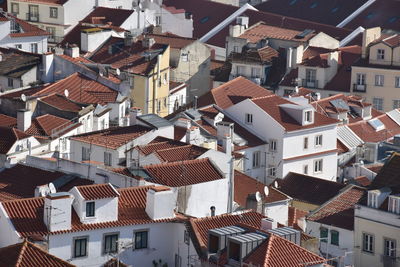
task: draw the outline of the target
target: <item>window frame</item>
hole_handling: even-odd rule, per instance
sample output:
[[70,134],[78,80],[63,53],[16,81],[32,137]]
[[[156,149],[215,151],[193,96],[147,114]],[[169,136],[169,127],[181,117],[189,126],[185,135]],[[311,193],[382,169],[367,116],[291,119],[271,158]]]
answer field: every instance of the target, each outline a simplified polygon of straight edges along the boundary
[[[324,243],[328,242],[329,236],[329,229],[325,227],[320,227],[320,235],[319,239],[320,237],[320,242],[324,242]],[[326,233],[326,237],[325,235]]]
[[95,216],[95,201],[88,201],[87,203],[86,201],[85,208],[85,217],[88,218],[94,218]]
[[33,53],[37,54],[38,52],[38,43],[31,43],[30,46],[31,53]]
[[321,147],[323,144],[323,136],[321,133],[320,135],[316,135],[315,138],[315,143],[314,141],[315,147]]
[[400,88],[400,76],[396,76],[395,79],[395,88]]
[[112,166],[112,153],[110,152],[104,151],[104,165],[107,166]]
[[308,143],[309,139],[308,137],[304,137],[303,140],[303,149],[306,150],[307,150],[309,146],[309,141]]
[[260,168],[261,164],[261,151],[254,151],[252,154],[252,166],[253,170],[255,168]]
[[400,99],[394,99],[393,102],[393,109],[399,109],[400,107]]
[[[49,7],[49,17],[52,18],[58,18],[58,8],[56,7]],[[54,12],[55,10],[55,14]]]
[[[396,257],[396,253],[397,243],[395,239],[391,238],[389,238],[383,237],[383,251],[384,256],[394,258]],[[387,242],[391,242],[393,245],[393,247],[389,249],[387,246]]]
[[[137,250],[150,248],[149,247],[149,243],[148,245],[149,237],[149,230],[147,229],[139,229],[134,231],[133,241],[134,247],[133,245],[133,250]],[[139,234],[143,234],[145,233],[145,242],[143,242],[144,239],[141,238],[144,236],[141,236],[140,244],[140,245],[142,245],[137,247],[138,242],[137,244],[138,239],[137,236]],[[143,243],[145,243],[145,246],[143,246]]]
[[251,113],[245,113],[245,124],[250,125],[254,124],[253,123],[253,114]]
[[81,157],[82,161],[85,161],[90,160],[90,156],[91,152],[90,153],[90,148],[88,148],[84,146],[82,146],[82,150],[81,153],[82,153]]
[[[365,85],[366,79],[366,74],[364,73],[357,73],[356,76],[356,84],[359,85]],[[363,83],[360,83],[361,82]]]
[[372,100],[373,108],[374,108],[380,111],[384,110],[383,109],[384,98],[383,100],[383,98],[375,97],[374,96]]
[[377,57],[377,60],[384,60],[385,58],[385,49],[379,49],[378,47],[377,51],[377,55],[376,53]]
[[274,152],[278,151],[277,150],[277,143],[278,143],[276,139],[270,139],[269,142],[269,151]]
[[[18,15],[19,13],[19,3],[11,3],[11,14]],[[13,7],[16,7],[16,11],[15,13],[15,8]]]
[[376,74],[375,77],[375,86],[382,87],[384,86],[384,75],[380,74]]
[[[105,254],[116,253],[119,251],[119,232],[114,232],[112,233],[107,233],[103,234],[102,254],[105,255]],[[111,250],[107,251],[106,248],[106,243],[107,238],[113,237],[111,236],[116,236],[116,250]],[[113,240],[109,241],[112,242],[112,241]]]
[[[89,236],[80,236],[78,237],[74,237],[73,239],[72,254],[72,258],[81,258],[88,257],[88,252]],[[85,254],[83,255],[79,254],[78,256],[76,253],[76,242],[80,240],[85,240]]]
[[400,214],[400,198],[395,196],[389,196],[388,203],[388,211],[395,214]]
[[[330,233],[330,244],[333,245],[339,246],[340,239],[339,238],[339,232],[335,230],[331,230]],[[334,234],[338,235],[336,236],[338,237],[334,238]]]
[[[375,236],[373,234],[364,232],[362,234],[362,251],[366,253],[373,254],[374,254],[375,250]],[[366,237],[370,237],[371,239],[367,241],[366,238]],[[366,248],[366,245],[368,245],[368,248]]]
[[323,159],[318,159],[314,160],[314,173],[322,173],[323,171]]
[[310,110],[308,110],[304,112],[304,118],[305,122],[310,123],[312,123],[313,120],[312,116],[313,117],[312,111]]
[[276,177],[276,166],[274,165],[269,165],[268,168],[268,176],[271,177]]
[[310,165],[306,164],[304,165],[303,166],[303,174],[308,175],[308,172],[309,166]]
[[8,87],[14,88],[14,79],[9,77],[7,79],[7,83]]

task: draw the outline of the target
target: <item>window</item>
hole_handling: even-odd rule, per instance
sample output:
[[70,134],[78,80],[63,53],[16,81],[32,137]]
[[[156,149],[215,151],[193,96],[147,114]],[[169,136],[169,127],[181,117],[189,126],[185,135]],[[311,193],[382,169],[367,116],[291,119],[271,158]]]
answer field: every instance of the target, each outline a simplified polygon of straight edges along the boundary
[[22,44],[15,44],[15,48],[18,49],[22,49]]
[[323,227],[321,227],[320,230],[320,242],[327,242],[328,238],[328,229]]
[[188,53],[182,53],[181,57],[183,62],[187,62],[189,60]]
[[400,75],[399,77],[395,77],[395,86],[396,88],[400,88]]
[[272,151],[277,151],[277,141],[275,140],[270,140],[269,143],[269,150]]
[[175,255],[175,267],[181,267],[182,265],[182,257],[180,255],[176,254]]
[[74,239],[74,258],[82,257],[87,256],[87,241],[88,241],[87,237],[82,237]]
[[82,161],[90,160],[90,149],[85,147],[82,147]]
[[304,137],[303,147],[304,149],[308,149],[308,137]]
[[55,7],[50,7],[50,18],[58,18],[58,9]]
[[248,113],[246,113],[245,116],[245,123],[248,124],[252,124],[253,122],[253,115]]
[[322,172],[323,164],[323,160],[321,159],[317,160],[315,160],[314,163],[314,173],[318,173]]
[[161,25],[161,16],[156,16],[156,26],[157,26]]
[[384,238],[384,255],[390,257],[396,257],[396,240]]
[[317,135],[315,138],[315,146],[322,146],[322,135]]
[[167,107],[167,97],[165,97],[163,101],[163,106],[166,107]]
[[118,234],[108,234],[104,236],[103,253],[114,253],[118,251]]
[[93,201],[91,202],[86,202],[86,217],[94,217],[95,215],[95,202]]
[[330,231],[331,237],[331,244],[334,245],[338,246],[339,244],[339,232],[334,230],[332,230]]
[[134,233],[135,239],[135,244],[134,248],[137,249],[141,249],[148,248],[148,231],[138,231]]
[[13,79],[12,78],[8,78],[8,87],[13,88],[14,84],[13,83]]
[[34,53],[38,53],[38,44],[36,43],[31,43],[30,48],[31,48],[31,52]]
[[305,82],[304,86],[309,87],[315,88],[317,87],[316,78],[316,70],[312,69],[306,69],[306,84]]
[[37,5],[29,5],[29,9],[28,18],[29,21],[39,21],[39,6]]
[[383,49],[377,49],[377,60],[384,60],[385,56],[385,50]]
[[400,214],[400,197],[396,196],[390,196],[389,198],[388,211],[396,214]]
[[184,243],[188,245],[190,244],[190,238],[189,233],[186,229],[184,232]]
[[157,100],[157,112],[160,112],[161,110],[161,100]]
[[268,176],[272,177],[276,177],[276,167],[272,165],[269,165],[268,170]]
[[312,111],[306,111],[305,114],[305,122],[307,122],[311,123],[312,121]]
[[261,152],[259,151],[255,151],[254,153],[253,151],[252,158],[252,167],[255,168],[259,168],[260,166],[260,160]]
[[374,236],[370,234],[364,233],[363,234],[363,245],[362,250],[365,251],[363,252],[374,253]]
[[236,68],[236,72],[237,76],[243,76],[245,73],[245,66],[237,66]]
[[104,164],[107,166],[112,166],[112,154],[108,152],[104,152]]
[[366,75],[364,74],[357,73],[356,84],[359,85],[365,85]]
[[261,69],[252,67],[251,70],[251,77],[254,78],[260,78],[260,70]]
[[369,207],[376,208],[377,208],[378,204],[378,194],[375,192],[373,192],[369,191],[368,194],[368,199],[367,203]]
[[383,86],[384,84],[384,75],[375,75],[375,86]]
[[49,34],[49,41],[56,41],[54,40],[55,36],[55,27],[46,27],[46,30]]
[[235,53],[239,53],[240,51],[239,50],[239,46],[234,46],[233,50]]
[[210,209],[211,216],[214,217],[215,215],[216,207],[215,206],[211,206]]
[[11,12],[14,16],[15,15],[19,14],[19,4],[17,3],[11,3]]
[[303,172],[304,174],[308,174],[308,165],[304,165],[303,168]]
[[400,100],[393,100],[393,109],[396,109],[400,108]]
[[373,98],[373,107],[378,110],[381,111],[383,110],[383,98]]

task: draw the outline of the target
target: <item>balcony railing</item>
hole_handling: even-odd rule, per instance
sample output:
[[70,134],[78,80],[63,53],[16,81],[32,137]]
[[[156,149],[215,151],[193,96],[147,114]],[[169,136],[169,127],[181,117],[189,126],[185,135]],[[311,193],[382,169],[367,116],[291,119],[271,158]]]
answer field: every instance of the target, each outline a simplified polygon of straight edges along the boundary
[[302,86],[308,88],[318,88],[318,80],[312,80],[302,79]]
[[366,92],[366,84],[353,84],[353,91],[356,92]]
[[39,14],[37,13],[26,13],[26,20],[28,21],[35,22],[39,22]]

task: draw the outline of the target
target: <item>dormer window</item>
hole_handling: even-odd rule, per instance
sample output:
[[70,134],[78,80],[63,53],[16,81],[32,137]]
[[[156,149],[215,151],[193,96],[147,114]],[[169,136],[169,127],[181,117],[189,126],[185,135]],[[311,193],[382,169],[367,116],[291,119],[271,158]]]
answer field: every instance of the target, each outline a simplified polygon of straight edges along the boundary
[[312,111],[305,111],[304,116],[304,120],[308,125],[308,123],[312,123],[313,118],[312,117]]
[[245,116],[245,122],[246,124],[250,124],[250,126],[253,122],[253,114],[246,113]]
[[368,206],[372,208],[377,208],[378,206],[378,196],[377,192],[370,192],[372,191],[368,192]]
[[86,217],[94,217],[95,215],[95,202],[87,202],[86,205]]
[[390,196],[389,198],[388,211],[392,213],[399,214],[400,214],[400,196],[398,195],[396,196]]
[[385,58],[385,50],[383,49],[377,49],[377,60],[384,60]]

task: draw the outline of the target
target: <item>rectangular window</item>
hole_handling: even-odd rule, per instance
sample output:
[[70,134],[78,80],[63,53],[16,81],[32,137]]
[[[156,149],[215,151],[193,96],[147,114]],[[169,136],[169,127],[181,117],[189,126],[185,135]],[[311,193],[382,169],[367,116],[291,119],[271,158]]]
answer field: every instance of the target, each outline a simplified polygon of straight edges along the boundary
[[317,135],[315,138],[315,146],[322,146],[322,135]]
[[303,168],[303,172],[304,174],[308,174],[308,165],[304,165]]
[[161,16],[156,16],[156,26],[157,26],[161,25]]
[[239,50],[239,46],[234,46],[233,51],[233,52],[237,53],[241,52]]
[[183,62],[187,62],[189,60],[189,56],[188,53],[182,53],[181,58]]
[[58,9],[55,7],[50,7],[50,18],[58,18]]
[[36,43],[31,43],[30,47],[31,49],[31,53],[36,53],[34,54],[38,53],[38,44]]
[[328,229],[323,227],[321,227],[320,230],[320,241],[323,242],[327,242],[328,238]]
[[322,172],[323,166],[322,167],[323,163],[323,160],[321,159],[317,160],[315,160],[314,163],[314,173],[318,173]]
[[246,124],[250,124],[250,126],[253,122],[253,114],[246,113],[245,116],[245,122]]
[[384,75],[375,75],[375,86],[383,86],[384,84]]
[[8,87],[13,88],[14,84],[13,82],[13,78],[8,78]]
[[308,137],[304,137],[303,145],[303,149],[308,149]]
[[365,85],[366,75],[364,74],[357,73],[356,84],[359,85]]
[[385,50],[383,49],[377,49],[377,60],[384,60],[385,58]]
[[400,100],[393,100],[393,109],[396,109],[400,108]]
[[22,49],[22,44],[15,44],[15,48],[18,49]]
[[339,244],[339,232],[334,230],[332,230],[330,231],[331,235],[331,244],[334,245],[338,246]]
[[396,240],[384,238],[384,255],[388,257],[392,257],[395,258],[396,256]]
[[395,86],[396,88],[400,88],[400,75],[399,77],[395,77]]
[[316,70],[312,69],[306,69],[306,81],[309,82],[314,82],[316,79]]
[[373,253],[374,253],[374,236],[370,234],[364,233],[363,234],[363,248],[362,248],[364,252]]
[[400,197],[398,196],[389,196],[388,211],[396,214],[400,214]]
[[237,66],[236,72],[237,76],[244,76],[245,72],[245,66]]
[[272,151],[277,151],[277,140],[272,140],[272,138],[269,142],[269,150]]
[[254,78],[260,78],[260,73],[261,73],[259,68],[256,68],[252,67],[251,70],[251,77]]
[[112,166],[112,154],[108,152],[104,152],[104,164],[107,166]]
[[175,255],[175,267],[182,267],[182,257],[180,255],[176,254]]
[[269,165],[268,170],[268,176],[272,177],[276,177],[276,167],[272,165]]
[[148,248],[148,231],[139,231],[134,233],[135,239],[135,244],[134,248],[137,249],[141,249]]
[[381,111],[383,110],[383,98],[373,98],[373,107],[378,110]]
[[55,40],[55,27],[46,27],[46,30],[49,34],[49,40],[50,42],[54,42]]
[[29,13],[27,15],[27,20],[32,21],[37,21],[35,22],[39,21],[39,6],[37,5],[29,5],[28,10],[29,8]]
[[11,3],[11,12],[14,16],[15,15],[19,14],[19,4],[17,3]]
[[312,111],[306,111],[305,114],[305,122],[307,122],[311,123],[312,121]]
[[118,251],[118,234],[109,234],[104,236],[103,252],[104,254],[109,253],[114,253]]
[[86,217],[94,217],[95,215],[95,202],[93,201],[91,202],[86,202]]
[[82,147],[82,161],[85,161],[90,160],[90,149],[85,147]]
[[259,151],[255,151],[254,153],[253,151],[252,158],[252,167],[255,168],[259,168],[260,166],[260,160],[261,152]]
[[378,195],[374,192],[368,192],[368,196],[367,205],[372,208],[377,208],[378,204]]
[[87,256],[87,239],[86,237],[84,238],[78,238],[74,239],[74,258],[82,257]]

